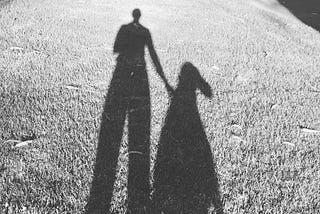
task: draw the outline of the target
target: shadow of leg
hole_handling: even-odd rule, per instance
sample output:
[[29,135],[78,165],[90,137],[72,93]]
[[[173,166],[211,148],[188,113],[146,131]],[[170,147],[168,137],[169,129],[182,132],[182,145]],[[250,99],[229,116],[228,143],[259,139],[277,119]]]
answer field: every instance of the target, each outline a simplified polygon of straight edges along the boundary
[[149,181],[150,165],[150,98],[147,77],[143,78],[138,78],[133,81],[132,91],[132,95],[130,99],[130,103],[128,120],[129,140],[129,167],[128,190],[128,203],[129,213],[134,213],[138,214],[149,213],[150,199],[150,183]]
[[117,163],[119,152],[119,148],[122,138],[122,134],[125,122],[126,104],[123,98],[123,89],[121,89],[122,81],[115,77],[111,82],[108,94],[105,102],[104,111],[102,115],[102,118],[96,157],[96,161],[90,196],[89,200],[86,207],[86,214],[105,213],[109,213],[111,200],[113,195],[113,190],[115,179]]

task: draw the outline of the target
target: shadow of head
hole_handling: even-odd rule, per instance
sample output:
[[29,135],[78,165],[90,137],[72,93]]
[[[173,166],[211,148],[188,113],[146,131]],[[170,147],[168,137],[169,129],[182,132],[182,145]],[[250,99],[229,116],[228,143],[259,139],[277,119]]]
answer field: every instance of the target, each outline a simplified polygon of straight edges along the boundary
[[139,22],[139,20],[141,16],[141,10],[137,8],[132,11],[132,15],[134,20],[134,22]]
[[194,91],[198,89],[207,97],[211,97],[212,95],[211,87],[209,85],[202,77],[200,74],[199,70],[190,62],[186,62],[181,66],[181,71],[179,77],[179,82],[177,90],[188,91]]

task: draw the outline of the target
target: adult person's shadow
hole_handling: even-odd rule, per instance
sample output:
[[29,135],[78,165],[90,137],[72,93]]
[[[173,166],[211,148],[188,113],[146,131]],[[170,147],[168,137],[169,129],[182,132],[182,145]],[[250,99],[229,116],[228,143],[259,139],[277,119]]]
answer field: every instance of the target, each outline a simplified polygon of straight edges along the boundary
[[179,78],[179,82],[172,99],[161,133],[154,173],[154,188],[153,199],[154,213],[182,214],[195,213],[200,214],[207,213],[212,204],[216,213],[223,214],[223,206],[220,197],[218,180],[215,170],[215,166],[210,146],[199,113],[197,106],[197,97],[196,90],[199,89],[207,97],[212,97],[211,86],[202,78],[197,68],[189,62],[183,64]]
[[86,207],[85,214],[117,213],[117,211],[112,211],[110,203],[112,199],[120,146],[122,139],[126,116],[128,119],[128,142],[129,158],[128,189],[128,212],[140,214],[149,213],[150,205],[150,195],[151,191],[150,184],[150,119],[151,115],[150,106],[150,98],[149,85],[144,54],[145,47],[148,48],[150,55],[157,72],[165,83],[168,90],[172,90],[165,77],[157,55],[154,48],[149,30],[141,25],[139,21],[142,12],[138,9],[135,9],[132,14],[134,19],[131,23],[122,26],[117,34],[114,46],[114,53],[118,54],[116,67],[111,81],[105,101],[101,122],[94,174],[89,200]]
[[318,0],[278,0],[280,4],[287,8],[289,11],[304,23],[310,26],[316,30],[320,32],[320,1]]

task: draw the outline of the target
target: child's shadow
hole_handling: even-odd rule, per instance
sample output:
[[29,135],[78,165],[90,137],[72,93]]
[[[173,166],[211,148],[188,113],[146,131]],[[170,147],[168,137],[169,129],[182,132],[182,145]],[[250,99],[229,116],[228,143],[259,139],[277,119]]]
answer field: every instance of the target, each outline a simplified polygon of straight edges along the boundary
[[210,146],[205,133],[197,107],[197,101],[196,90],[199,89],[206,97],[211,97],[212,93],[209,85],[201,76],[197,68],[187,61],[182,67],[177,88],[174,92],[173,96],[161,134],[154,174],[154,183],[153,204],[155,208],[159,213],[163,212],[169,214],[174,213],[176,214],[181,213],[185,214],[192,213],[208,213],[209,207],[213,204],[217,213],[223,213],[222,204],[220,198],[218,180],[215,171],[215,167]]

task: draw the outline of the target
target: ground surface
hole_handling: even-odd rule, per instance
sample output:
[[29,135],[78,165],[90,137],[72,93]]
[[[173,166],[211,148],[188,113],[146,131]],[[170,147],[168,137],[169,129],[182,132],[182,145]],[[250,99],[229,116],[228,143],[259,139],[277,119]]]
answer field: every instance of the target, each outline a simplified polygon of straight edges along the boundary
[[298,18],[303,22],[308,25],[312,27],[320,32],[320,2],[316,0],[307,0],[303,1],[297,0],[293,0],[287,1],[283,0],[279,0],[279,1],[282,5],[288,9]]
[[[150,29],[160,59],[169,82],[175,86],[182,62],[189,61],[194,64],[213,90],[213,97],[208,99],[198,94],[198,106],[216,166],[225,213],[320,213],[320,145],[320,33],[304,24],[276,1],[214,0],[167,1],[143,0],[132,1],[74,0],[65,1],[37,0],[18,0],[4,5],[0,12],[0,178],[0,213],[82,213],[89,195],[103,104],[115,63],[115,57],[112,53],[112,45],[120,25],[130,21],[131,10],[138,6],[142,11],[142,23]],[[150,65],[149,74],[151,90],[151,136],[153,151],[157,144],[169,101],[165,88]],[[123,209],[126,205],[120,190],[115,195],[116,209]],[[19,144],[22,140],[27,145]]]

